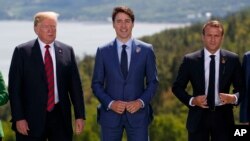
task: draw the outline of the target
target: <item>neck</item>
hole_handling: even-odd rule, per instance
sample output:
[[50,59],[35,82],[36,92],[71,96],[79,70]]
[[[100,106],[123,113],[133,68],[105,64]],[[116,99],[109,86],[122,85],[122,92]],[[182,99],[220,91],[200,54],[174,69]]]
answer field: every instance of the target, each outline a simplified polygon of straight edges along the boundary
[[125,44],[126,43],[131,39],[131,37],[124,39],[126,38],[121,38],[117,37],[117,39],[121,42]]

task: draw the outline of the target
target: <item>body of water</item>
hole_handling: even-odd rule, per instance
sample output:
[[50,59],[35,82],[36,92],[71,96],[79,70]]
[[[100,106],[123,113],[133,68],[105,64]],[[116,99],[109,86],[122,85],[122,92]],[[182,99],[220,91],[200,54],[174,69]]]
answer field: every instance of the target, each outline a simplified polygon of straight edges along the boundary
[[[78,57],[82,58],[85,54],[94,55],[98,46],[102,45],[114,39],[115,37],[115,32],[112,26],[112,23],[96,23],[82,22],[84,23],[78,22],[65,22],[59,21],[58,25],[57,34],[57,40],[61,41],[72,46],[73,46],[75,53]],[[0,37],[1,41],[0,54],[0,69],[4,76],[5,80],[7,84],[7,79],[11,58],[15,47],[20,44],[28,41],[37,37],[33,29],[33,21],[0,21],[1,32]],[[188,24],[169,24],[165,23],[161,24],[149,23],[135,23],[133,31],[133,37],[138,38],[147,35],[151,35],[155,33],[159,32],[165,29],[176,28],[185,26]]]

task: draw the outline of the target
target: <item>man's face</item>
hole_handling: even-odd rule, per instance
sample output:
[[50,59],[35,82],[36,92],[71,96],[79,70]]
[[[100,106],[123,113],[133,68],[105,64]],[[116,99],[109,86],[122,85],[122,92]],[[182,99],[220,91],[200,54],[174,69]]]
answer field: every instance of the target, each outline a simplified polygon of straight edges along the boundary
[[205,33],[202,37],[203,42],[205,47],[210,53],[214,53],[219,49],[222,42],[223,38],[222,32],[219,27],[215,27],[209,26],[205,28]]
[[114,28],[118,39],[122,41],[122,42],[126,42],[127,41],[131,38],[132,34],[132,30],[134,26],[134,24],[131,19],[127,14],[123,13],[118,13],[115,18],[113,22],[113,28]]
[[52,42],[55,40],[56,36],[56,31],[57,23],[55,19],[44,19],[43,21],[37,24],[38,25],[34,27],[34,29],[40,40],[47,44],[53,43]]

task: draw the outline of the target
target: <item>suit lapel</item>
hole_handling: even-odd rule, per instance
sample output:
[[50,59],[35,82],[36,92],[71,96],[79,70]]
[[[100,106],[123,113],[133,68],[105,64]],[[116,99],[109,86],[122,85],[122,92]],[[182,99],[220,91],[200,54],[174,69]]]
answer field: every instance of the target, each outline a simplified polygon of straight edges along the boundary
[[219,92],[221,88],[220,86],[222,86],[222,84],[224,77],[226,67],[227,57],[224,51],[222,50],[220,51],[220,55],[219,70]]
[[138,43],[137,43],[135,39],[134,39],[132,43],[131,54],[131,58],[129,67],[127,79],[130,77],[131,73],[132,71],[133,73],[133,69],[134,71],[136,61],[134,60],[138,60],[137,57],[138,59],[138,54],[141,50],[141,48]]
[[197,57],[198,61],[198,65],[197,70],[199,75],[200,74],[199,78],[197,79],[200,81],[202,92],[203,90],[203,94],[205,94],[205,71],[204,66],[205,68],[204,62],[205,54],[204,56],[204,51],[203,49],[201,50],[200,51]]
[[110,47],[109,45],[111,52],[111,53],[109,57],[112,59],[109,59],[114,61],[114,67],[118,69],[116,70],[119,70],[119,75],[120,73],[121,78],[123,78],[123,76],[120,65],[118,53],[117,47],[118,49],[117,44],[116,40],[115,39],[112,43],[111,41]]
[[34,63],[33,65],[37,66],[33,68],[37,68],[37,71],[40,72],[41,76],[41,77],[44,81],[45,83],[46,81],[45,70],[44,66],[43,57],[41,51],[40,46],[38,42],[38,40],[36,40],[34,45],[32,49],[32,56]]
[[[55,41],[54,45],[55,55],[55,64],[53,65],[56,65],[56,74],[57,76],[61,76],[62,65],[63,59],[63,49],[58,45],[56,41]],[[59,79],[62,77],[55,77],[57,78],[57,82],[61,82],[60,81]]]

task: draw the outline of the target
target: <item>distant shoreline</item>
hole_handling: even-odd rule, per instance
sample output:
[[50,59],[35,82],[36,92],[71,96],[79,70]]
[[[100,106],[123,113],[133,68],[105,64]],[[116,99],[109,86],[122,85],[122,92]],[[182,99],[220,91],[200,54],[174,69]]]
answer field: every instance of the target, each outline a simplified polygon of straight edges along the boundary
[[[71,20],[60,20],[59,18],[59,25],[61,22],[66,23],[76,23],[91,24],[109,24],[113,22],[111,21],[87,21]],[[162,24],[177,25],[189,25],[192,23],[188,22],[147,22],[139,21],[135,21],[135,24]],[[11,20],[5,19],[0,19],[0,22],[33,22],[33,20],[23,20],[9,19]]]
[[[111,41],[115,38],[115,33],[111,23],[99,23],[85,22],[59,21],[58,27],[57,40],[61,41],[70,45],[73,46],[76,55],[81,59],[86,55],[95,55],[97,47]],[[0,21],[0,23],[2,34],[0,34],[0,37],[2,40],[0,51],[0,69],[4,76],[6,83],[7,81],[7,77],[10,63],[15,46],[28,41],[37,38],[33,30],[33,22],[24,20],[20,21],[14,20],[3,20],[5,21]],[[146,23],[136,22],[133,31],[133,37],[138,38],[145,36],[149,36],[162,31],[166,29],[170,29],[184,27],[189,25],[187,24],[179,23],[175,24],[167,23]]]

